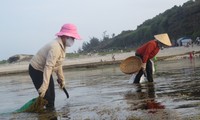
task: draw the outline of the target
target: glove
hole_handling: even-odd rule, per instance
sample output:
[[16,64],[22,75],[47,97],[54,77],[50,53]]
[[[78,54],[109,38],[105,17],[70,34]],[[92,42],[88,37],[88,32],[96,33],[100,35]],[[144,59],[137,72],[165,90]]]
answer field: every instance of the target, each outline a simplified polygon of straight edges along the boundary
[[64,88],[65,86],[65,81],[60,79],[57,79],[57,81],[60,86],[60,88]]
[[144,72],[146,69],[146,63],[142,63],[141,67]]

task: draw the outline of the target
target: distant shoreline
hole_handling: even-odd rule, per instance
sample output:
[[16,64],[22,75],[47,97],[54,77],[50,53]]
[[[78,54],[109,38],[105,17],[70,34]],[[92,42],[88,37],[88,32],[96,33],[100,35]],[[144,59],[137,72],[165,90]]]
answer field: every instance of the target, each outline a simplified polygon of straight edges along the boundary
[[[94,56],[88,56],[80,58],[72,59],[66,59],[63,64],[63,69],[88,68],[92,68],[105,65],[111,65],[120,64],[122,60],[123,60],[128,57],[132,56],[136,53],[133,51],[132,52],[120,53],[118,53],[114,54],[115,58],[115,60],[112,59],[113,54],[109,54],[104,56],[98,56],[100,55]],[[193,47],[188,47],[190,48],[182,47],[177,47],[167,48],[163,50],[162,50],[158,53],[157,58],[158,61],[165,60],[174,60],[178,59],[187,58],[189,57],[189,52],[195,51],[195,57],[200,57],[200,46],[195,46]],[[11,75],[11,74],[26,73],[28,72],[28,68],[29,62],[27,61],[28,62],[17,63],[11,64],[1,65],[0,70],[0,76]]]

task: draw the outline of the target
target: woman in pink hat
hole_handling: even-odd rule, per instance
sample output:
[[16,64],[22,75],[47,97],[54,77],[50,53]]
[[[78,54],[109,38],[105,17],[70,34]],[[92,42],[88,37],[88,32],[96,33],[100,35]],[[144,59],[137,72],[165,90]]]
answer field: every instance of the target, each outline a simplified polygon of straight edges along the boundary
[[37,53],[31,60],[29,66],[29,74],[32,80],[34,85],[38,92],[40,97],[42,97],[48,101],[48,104],[46,105],[46,109],[54,109],[55,94],[54,83],[52,75],[53,72],[57,73],[56,74],[58,79],[58,83],[59,83],[61,88],[64,88],[65,84],[64,76],[63,73],[62,64],[65,59],[65,51],[66,47],[71,47],[73,44],[75,39],[80,40],[80,37],[78,33],[75,25],[71,24],[65,24],[61,27],[61,31],[56,34],[57,38],[51,42],[40,49]]

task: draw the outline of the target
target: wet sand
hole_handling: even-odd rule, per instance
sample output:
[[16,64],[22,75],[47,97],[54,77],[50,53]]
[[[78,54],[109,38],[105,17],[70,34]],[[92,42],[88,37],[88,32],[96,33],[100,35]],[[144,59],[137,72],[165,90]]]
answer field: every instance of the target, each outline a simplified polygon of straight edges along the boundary
[[41,114],[33,113],[10,113],[12,112],[20,107],[29,100],[38,95],[28,75],[26,74],[19,74],[0,77],[0,92],[1,96],[0,103],[0,119],[18,119],[22,120],[26,119],[35,120],[45,120],[54,119],[63,120],[67,119],[76,120],[149,120],[179,120],[198,119],[200,114],[200,103],[199,101],[200,97],[199,93],[200,85],[200,59],[198,58],[191,61],[186,59],[167,61],[157,61],[156,73],[154,77],[154,83],[150,84],[129,84],[130,75],[123,74],[119,69],[118,65],[101,66],[94,68],[66,69],[64,73],[66,80],[66,86],[70,96],[68,100],[64,93],[58,87],[56,82],[56,112],[40,113]]
[[[104,56],[100,56],[95,54],[90,56],[84,56],[74,59],[67,59],[67,56],[63,64],[64,69],[79,68],[87,67],[85,68],[100,66],[105,65],[116,64],[120,64],[121,61],[128,57],[135,55],[135,52],[133,51],[129,52],[123,53],[118,53],[114,54],[115,56],[115,61],[113,61],[112,56],[112,54],[109,54]],[[200,46],[194,46],[192,47],[177,47],[165,48],[164,50],[160,50],[160,51],[157,55],[158,60],[172,60],[177,59],[188,58],[189,56],[189,52],[195,51],[196,53],[196,57],[199,57],[200,51]],[[28,62],[23,62],[11,64],[5,64],[0,66],[0,75],[15,74],[25,72],[27,72],[29,62],[27,61]]]

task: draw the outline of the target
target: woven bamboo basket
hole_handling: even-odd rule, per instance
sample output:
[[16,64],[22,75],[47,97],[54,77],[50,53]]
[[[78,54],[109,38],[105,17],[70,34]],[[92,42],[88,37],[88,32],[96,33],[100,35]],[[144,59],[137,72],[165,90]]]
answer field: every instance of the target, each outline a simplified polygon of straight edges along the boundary
[[136,56],[133,56],[129,57],[122,61],[120,65],[120,69],[123,73],[128,74],[132,74],[138,72],[141,68],[142,62],[141,58],[140,58]]

